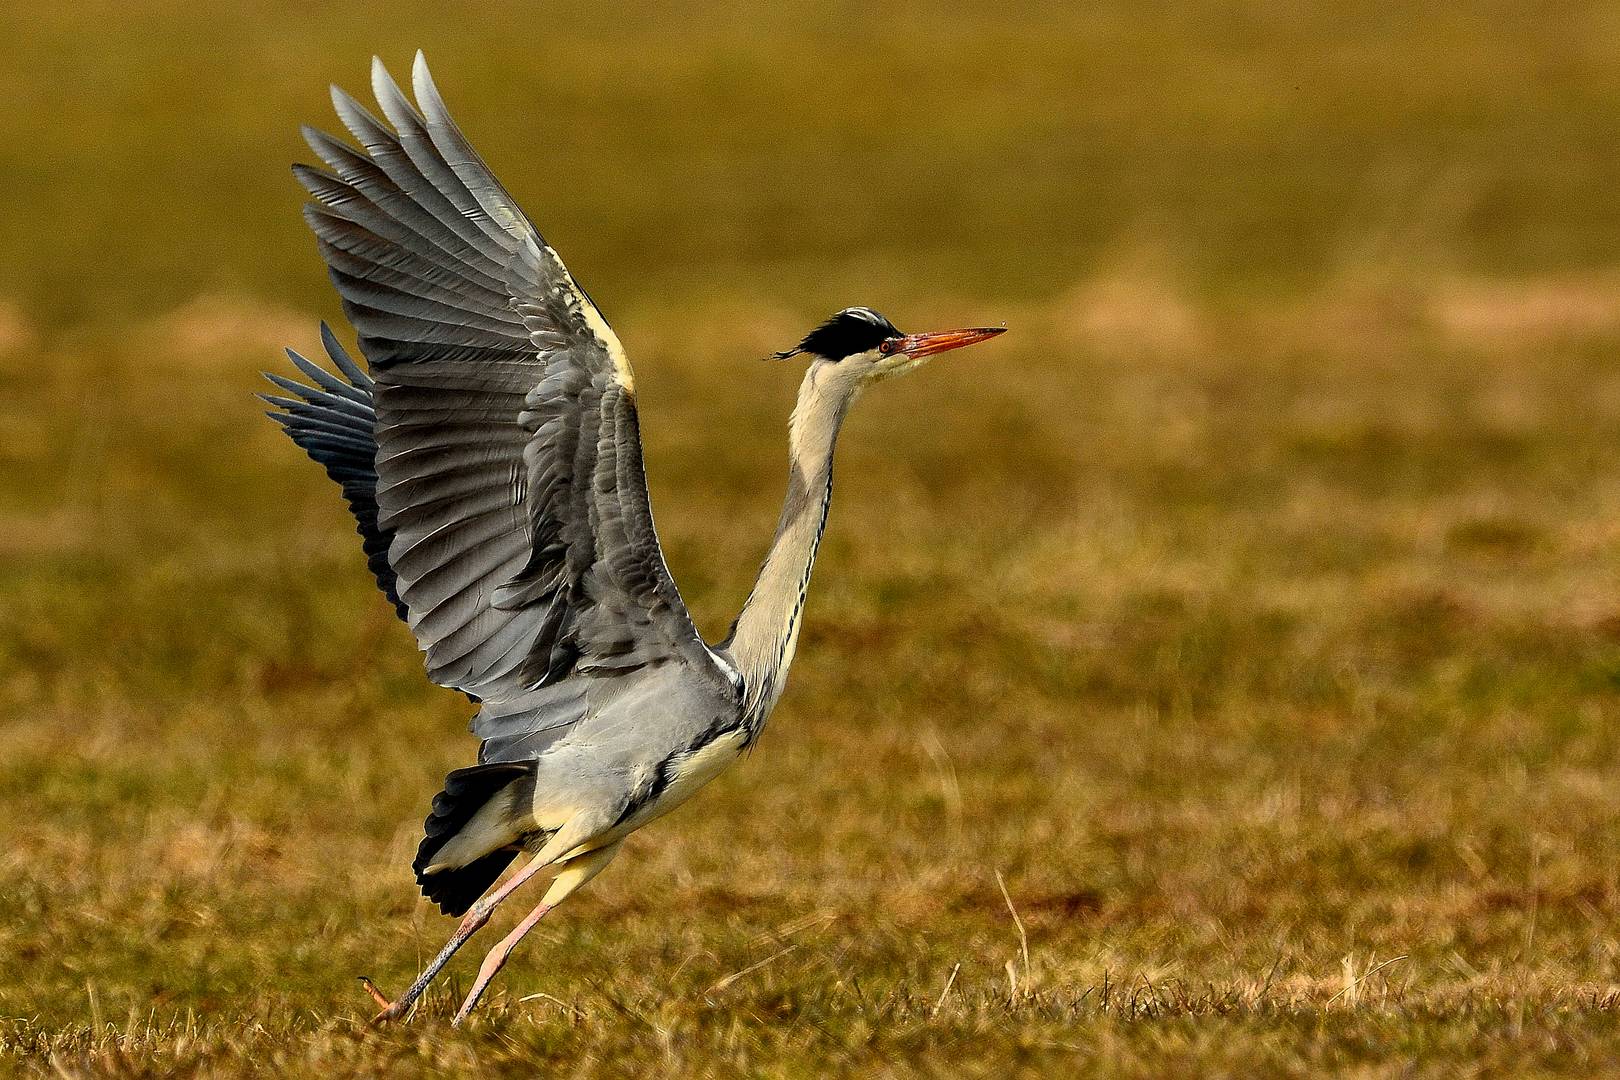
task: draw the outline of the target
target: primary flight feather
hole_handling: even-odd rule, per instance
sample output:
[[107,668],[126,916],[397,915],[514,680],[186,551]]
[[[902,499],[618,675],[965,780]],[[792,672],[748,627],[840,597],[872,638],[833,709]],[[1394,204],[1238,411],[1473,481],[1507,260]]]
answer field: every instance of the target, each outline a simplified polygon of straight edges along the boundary
[[[333,106],[360,148],[308,128],[305,139],[326,167],[293,170],[314,201],[304,210],[370,371],[360,369],[324,324],[322,342],[338,376],[289,351],[308,384],[273,374],[272,416],[343,490],[377,584],[415,634],[432,680],[477,702],[471,729],[481,740],[477,764],[451,773],[432,805],[414,865],[419,885],[448,914],[465,916],[447,945],[407,992],[391,1002],[366,981],[387,1019],[405,1015],[443,966],[504,899],[538,873],[555,875],[538,906],[488,956],[455,1021],[464,1019],[517,942],[540,918],[609,863],[625,836],[683,801],[750,746],[782,691],[829,502],[833,451],[847,408],[866,385],[1000,332],[989,328],[907,336],[867,307],[841,310],[780,356],[803,354],[810,360],[790,425],[790,480],[781,519],[755,585],[725,641],[709,646],[696,631],[657,544],[643,471],[633,377],[624,349],[595,306],[453,122],[419,52],[413,69],[414,104],[376,60],[371,85],[386,122],[334,87]],[[490,889],[519,853],[529,862],[494,891]]]

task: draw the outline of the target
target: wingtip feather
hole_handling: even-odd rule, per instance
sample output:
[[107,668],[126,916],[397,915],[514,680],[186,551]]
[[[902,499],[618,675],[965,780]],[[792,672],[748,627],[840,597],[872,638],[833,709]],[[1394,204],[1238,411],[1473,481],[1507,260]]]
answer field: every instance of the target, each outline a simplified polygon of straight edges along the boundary
[[369,391],[373,385],[373,381],[369,375],[351,356],[336,336],[329,323],[322,319],[320,326],[322,343],[329,357],[339,368],[355,387]]
[[335,183],[344,187],[349,187],[341,178],[325,169],[305,163],[294,163],[291,168],[295,178],[310,194],[320,198],[319,190]]
[[419,104],[426,105],[428,99],[437,98],[438,94],[434,81],[422,50],[418,49],[413,60],[412,69],[412,80],[414,93]]
[[330,167],[335,169],[339,166],[333,159],[335,150],[348,150],[340,141],[329,133],[304,123],[300,128],[300,133],[308,147]]
[[380,58],[374,56],[371,75],[373,92],[383,112],[393,123],[396,129],[404,130],[412,125],[413,121],[421,123],[420,115],[401,89]]
[[295,380],[270,372],[264,372],[265,377],[274,385],[290,393],[303,397],[311,388],[299,383]]
[[391,138],[394,134],[357,99],[337,84],[332,84],[331,91],[333,108],[340,120],[357,141],[368,147],[378,140]]
[[341,393],[346,389],[342,381],[313,362],[295,353],[292,357],[293,362],[305,376],[311,379],[320,387],[330,392]]
[[457,129],[454,121],[449,114],[448,108],[425,64],[418,67],[413,74],[413,88],[419,108],[434,131],[436,141],[442,137],[438,129],[447,129],[455,133]]

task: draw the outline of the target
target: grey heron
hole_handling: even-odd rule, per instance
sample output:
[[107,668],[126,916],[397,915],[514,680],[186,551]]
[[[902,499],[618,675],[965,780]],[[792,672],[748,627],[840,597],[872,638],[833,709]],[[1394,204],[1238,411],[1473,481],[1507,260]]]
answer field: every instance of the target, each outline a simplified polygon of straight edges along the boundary
[[[304,210],[367,365],[358,365],[323,323],[322,342],[336,373],[287,350],[306,382],[266,373],[282,393],[265,395],[284,431],[342,487],[376,583],[416,637],[432,682],[465,693],[478,707],[470,728],[481,740],[477,764],[451,772],[431,806],[413,868],[423,894],[461,923],[407,992],[391,1001],[364,979],[385,1020],[405,1016],[440,970],[504,901],[537,874],[553,878],[536,907],[489,952],[454,1021],[463,1021],[520,939],[550,910],[608,866],[626,836],[684,802],[752,744],[782,693],[830,500],[835,442],[850,405],[867,385],[1002,332],[997,327],[908,335],[868,307],[842,309],[776,357],[802,356],[808,364],[789,423],[789,481],[784,507],[755,584],[725,639],[710,646],[699,636],[667,569],[654,529],[643,470],[633,376],[624,349],[588,296],[457,128],[419,52],[413,69],[414,104],[375,58],[371,83],[386,124],[336,86],[331,100],[358,147],[309,128],[303,134],[326,169],[300,165],[293,171],[314,199]],[[521,853],[528,862],[497,888],[494,884]]]

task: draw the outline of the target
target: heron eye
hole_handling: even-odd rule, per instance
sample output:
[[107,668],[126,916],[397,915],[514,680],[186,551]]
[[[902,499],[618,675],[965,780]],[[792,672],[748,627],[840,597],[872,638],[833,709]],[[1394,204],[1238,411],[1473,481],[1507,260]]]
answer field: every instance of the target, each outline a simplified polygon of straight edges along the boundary
[[892,340],[886,340],[880,343],[879,348],[880,353],[884,354],[888,354],[893,352],[896,346],[896,342]]

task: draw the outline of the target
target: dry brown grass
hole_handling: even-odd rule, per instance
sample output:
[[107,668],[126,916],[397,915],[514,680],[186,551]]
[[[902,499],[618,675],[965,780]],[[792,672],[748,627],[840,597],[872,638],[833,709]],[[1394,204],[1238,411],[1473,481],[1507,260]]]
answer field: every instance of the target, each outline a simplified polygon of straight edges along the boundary
[[[597,1074],[1081,1071],[1101,1075],[1601,1071],[1616,1037],[1620,743],[1614,737],[1620,582],[1620,378],[1605,340],[1566,334],[1533,355],[1455,343],[1414,292],[1404,362],[1309,333],[1279,337],[1276,312],[1196,311],[1198,354],[1167,340],[1132,357],[1112,324],[1077,335],[1073,295],[1022,309],[994,362],[1016,377],[986,385],[966,360],[884,388],[862,404],[843,449],[841,487],[793,688],[759,752],[675,818],[634,839],[626,859],[537,933],[475,1026],[452,1036],[448,985],[411,1029],[369,1031],[354,974],[399,985],[447,930],[414,895],[405,869],[419,816],[442,771],[467,757],[463,705],[424,686],[410,642],[370,591],[332,494],[249,404],[262,308],[209,302],[208,325],[241,326],[243,337],[138,331],[190,354],[104,376],[72,364],[8,397],[6,422],[38,430],[7,448],[16,481],[6,539],[7,848],[4,1007],[13,1062],[79,1073],[528,1073],[540,1064]],[[741,593],[778,496],[779,417],[793,373],[725,354],[693,363],[661,344],[637,351],[656,503],[675,569],[704,625],[718,629]],[[1169,285],[1087,285],[1091,296],[1173,297]],[[90,458],[29,509],[70,446]],[[197,324],[199,307],[155,320],[154,329]],[[1346,302],[1322,296],[1320,327]]]
[[[830,7],[551,1],[494,6],[92,3],[0,10],[0,739],[0,1071],[65,1075],[591,1075],[1596,1076],[1620,1069],[1620,485],[1620,154],[1619,18],[1608,4],[1130,3]],[[538,930],[467,1031],[447,1026],[464,960],[410,1028],[371,1031],[356,974],[399,987],[449,930],[412,890],[408,855],[441,774],[471,758],[465,702],[427,686],[409,637],[373,593],[342,507],[249,397],[282,344],[313,350],[316,312],[335,313],[285,173],[298,121],[325,120],[328,79],[359,87],[372,50],[397,63],[422,44],[469,132],[603,304],[636,360],[655,507],[674,569],[705,630],[724,631],[775,518],[794,365],[757,363],[831,308],[867,301],[910,328],[1006,319],[1014,333],[864,399],[840,448],[839,489],[791,689],[760,748]]]

